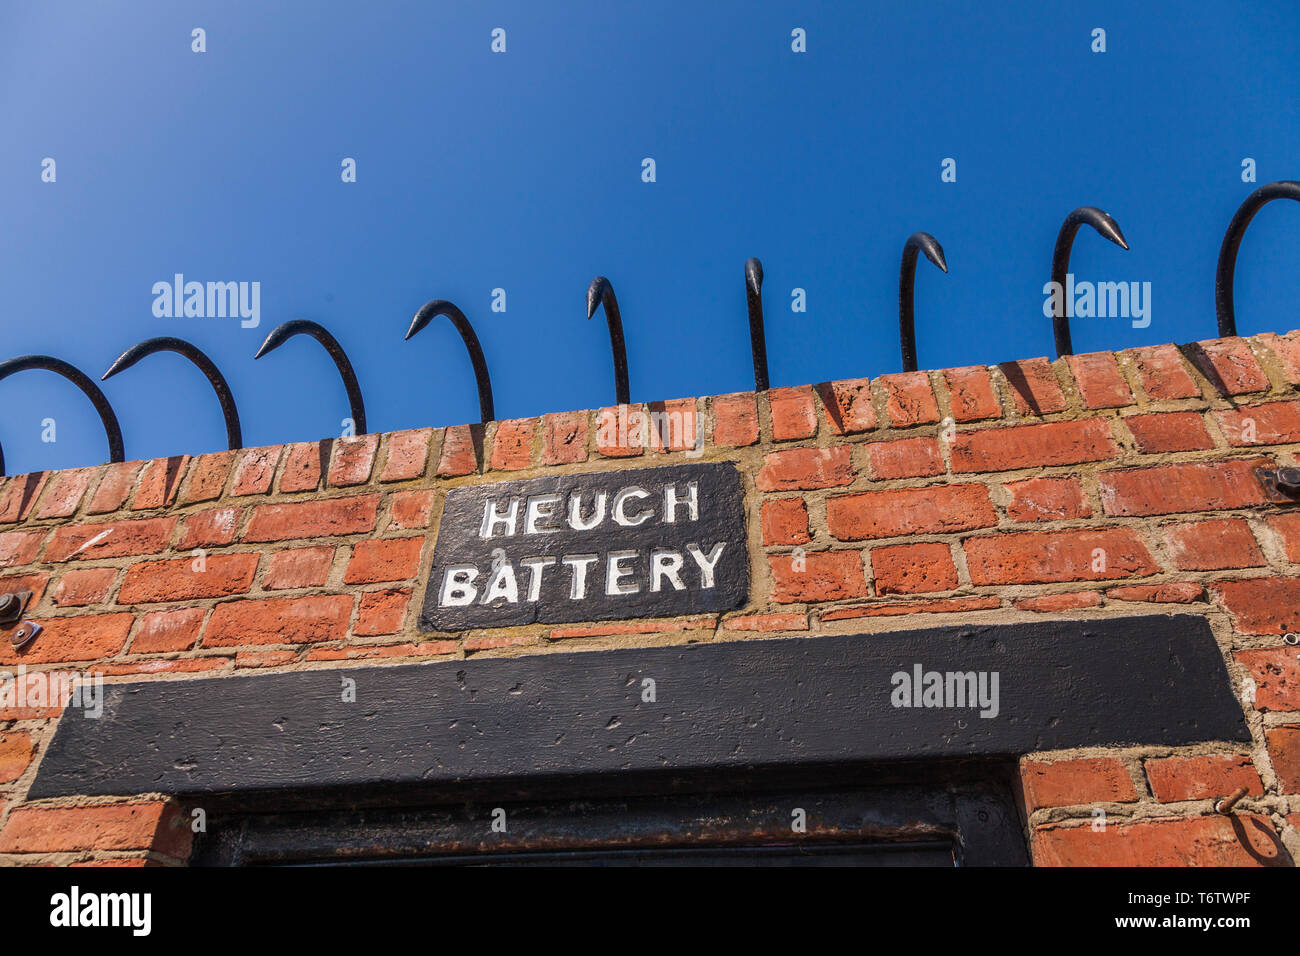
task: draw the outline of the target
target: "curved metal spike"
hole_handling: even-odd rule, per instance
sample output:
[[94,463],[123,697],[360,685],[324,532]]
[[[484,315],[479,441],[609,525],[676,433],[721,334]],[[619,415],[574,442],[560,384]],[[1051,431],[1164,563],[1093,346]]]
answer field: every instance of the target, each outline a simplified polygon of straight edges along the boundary
[[350,415],[357,435],[367,432],[364,404],[360,388],[353,366],[338,341],[322,325],[310,320],[298,319],[283,323],[272,330],[254,356],[255,361],[277,348],[290,338],[300,334],[308,335],[317,340],[326,350],[334,362],[344,382],[350,405]]
[[1064,295],[1071,251],[1076,232],[1081,225],[1087,224],[1105,238],[1126,250],[1129,248],[1117,222],[1106,212],[1095,207],[1085,206],[1073,210],[1066,218],[1060,229],[1053,251],[1051,279],[1061,293],[1059,299],[1060,307],[1053,319],[1057,357],[1073,354],[1069,325],[1069,306]]
[[1300,182],[1290,181],[1279,181],[1263,185],[1251,193],[1234,214],[1223,239],[1217,264],[1215,295],[1219,337],[1232,337],[1237,335],[1233,294],[1235,266],[1239,246],[1247,227],[1261,207],[1272,200],[1283,198],[1300,201]]
[[[72,382],[89,398],[100,417],[108,439],[110,462],[116,463],[124,461],[124,449],[122,435],[117,417],[103,392],[91,378],[69,363],[53,357],[42,355],[25,355],[0,363],[0,380],[22,371],[33,369],[43,369],[60,375]],[[3,450],[0,448],[0,476],[5,473]]]
[[757,257],[750,257],[745,264],[746,294],[754,372],[755,390],[760,392],[769,389],[769,381],[761,291],[764,274],[761,262]]
[[193,362],[204,374],[212,385],[220,403],[226,428],[229,449],[242,448],[242,438],[239,418],[233,395],[225,379],[211,359],[193,344],[175,337],[164,336],[147,339],[125,350],[102,376],[100,380],[105,380],[131,367],[148,355],[164,351],[176,352]]
[[486,423],[495,418],[493,396],[489,374],[480,343],[472,327],[462,311],[448,300],[431,300],[417,311],[405,336],[408,340],[428,325],[433,318],[444,314],[450,319],[460,334],[468,350],[475,373],[480,403],[481,422]]
[[946,274],[948,270],[942,247],[932,235],[924,232],[913,233],[906,241],[902,255],[899,285],[899,322],[903,372],[917,371],[917,366],[914,321],[914,290],[915,270],[919,251]]
[[612,286],[608,279],[598,275],[590,284],[587,293],[587,311],[589,320],[593,317],[597,306],[603,304],[609,329],[614,366],[617,404],[622,405],[630,404],[627,361],[620,310]]

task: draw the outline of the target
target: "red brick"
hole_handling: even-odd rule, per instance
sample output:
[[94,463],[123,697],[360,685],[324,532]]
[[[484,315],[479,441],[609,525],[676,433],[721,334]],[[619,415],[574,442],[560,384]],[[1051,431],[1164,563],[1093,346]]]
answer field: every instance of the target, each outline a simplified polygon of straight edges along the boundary
[[1235,447],[1291,443],[1300,441],[1300,401],[1279,401],[1262,404],[1249,405],[1227,410],[1214,411],[1214,415],[1228,443]]
[[812,391],[805,387],[774,388],[767,392],[771,416],[772,437],[774,441],[782,441],[812,438],[817,434],[818,424]]
[[942,543],[920,543],[879,547],[872,549],[870,557],[877,595],[925,593],[951,590],[957,586],[957,574],[949,546]]
[[259,558],[255,552],[137,563],[129,568],[120,589],[117,602],[123,605],[211,598],[247,593],[252,584]]
[[50,483],[49,491],[45,495],[36,512],[37,518],[60,518],[72,516],[78,508],[95,474],[95,468],[83,468],[60,472],[54,475]]
[[1221,394],[1236,395],[1267,390],[1269,385],[1268,379],[1251,352],[1245,340],[1238,338],[1199,341],[1191,352],[1196,364]]
[[829,498],[826,503],[828,528],[833,536],[841,540],[858,540],[924,533],[946,533],[996,525],[997,519],[985,487],[978,484],[962,484],[910,489],[875,491]]
[[34,620],[43,627],[42,633],[19,651],[13,650],[8,641],[0,641],[0,664],[27,664],[103,660],[113,657],[124,647],[134,618],[131,613],[111,613]]
[[855,434],[869,431],[877,427],[877,416],[873,406],[869,379],[863,378],[821,384],[817,386],[831,431],[836,435]]
[[308,661],[327,661],[382,658],[429,656],[438,656],[456,653],[460,647],[460,642],[453,640],[423,642],[418,644],[406,643],[377,646],[318,647],[309,649],[304,659]]
[[1038,828],[1032,837],[1034,866],[1252,866],[1289,864],[1289,858],[1267,818],[1254,814],[1237,813],[1229,816],[1217,814],[1197,817],[1164,819],[1132,823],[1111,822],[1104,830],[1093,830],[1090,824],[1067,826],[1052,824]]
[[195,460],[186,485],[180,497],[180,501],[187,504],[214,500],[220,497],[224,489],[236,453],[230,450],[197,456]]
[[807,615],[798,613],[770,613],[772,614],[740,615],[728,619],[723,623],[727,630],[752,632],[807,631],[809,627]]
[[381,635],[397,633],[401,628],[412,592],[411,588],[403,588],[362,593],[360,601],[358,619],[352,633],[359,636]]
[[1300,654],[1295,647],[1282,646],[1240,651],[1235,654],[1237,660],[1249,673],[1255,684],[1255,709],[1263,712],[1279,712],[1300,711]]
[[1175,566],[1182,570],[1214,570],[1263,566],[1265,561],[1247,523],[1241,518],[1224,518],[1167,526],[1162,529],[1165,542]]
[[1043,415],[1066,410],[1067,404],[1064,395],[1051,364],[1045,357],[1002,363],[998,366],[1007,380],[1015,409],[1021,415]]
[[1158,453],[1208,449],[1214,447],[1214,443],[1207,430],[1200,414],[1195,412],[1169,412],[1130,416],[1122,420],[1133,434],[1138,450],[1143,453]]
[[881,376],[876,380],[885,397],[884,410],[889,423],[897,428],[939,421],[938,407],[927,372],[917,371],[892,374]]
[[107,465],[104,469],[98,485],[87,510],[88,514],[102,514],[116,511],[124,504],[135,482],[137,476],[142,466],[142,462],[128,462]]
[[12,574],[0,576],[0,593],[13,593],[27,589],[33,593],[26,608],[34,608],[39,604],[49,580],[49,575],[44,573],[33,573],[29,574]]
[[9,480],[0,494],[0,522],[6,523],[24,520],[28,517],[37,503],[48,479],[48,473],[40,472],[15,477]]
[[1043,521],[1077,519],[1089,517],[1092,513],[1091,507],[1084,497],[1080,479],[1071,477],[1048,477],[1009,482],[1003,486],[1009,495],[1007,514],[1016,521]]
[[84,606],[103,602],[107,597],[116,578],[117,568],[89,568],[87,569],[73,569],[66,572],[60,580],[55,592],[54,603],[61,607],[69,607]]
[[346,636],[354,598],[348,595],[325,595],[290,598],[271,598],[236,601],[219,604],[213,611],[203,638],[203,647],[224,647],[249,645],[317,643],[341,640]]
[[954,473],[988,472],[1106,460],[1117,456],[1118,448],[1112,438],[1109,423],[1104,419],[1087,419],[1079,421],[1066,421],[995,428],[957,434],[952,441],[951,460]]
[[420,554],[424,539],[420,536],[406,538],[360,541],[354,548],[344,576],[344,584],[372,583],[407,580],[414,577],[418,569]]
[[379,482],[388,482],[412,480],[423,476],[426,470],[429,454],[429,447],[433,432],[432,428],[422,428],[395,432],[385,436],[386,450],[386,461],[379,477]]
[[640,456],[644,453],[649,427],[648,413],[642,405],[621,405],[598,409],[596,416],[596,447],[598,452],[605,457],[619,458]]
[[851,484],[855,480],[848,446],[834,446],[829,448],[803,448],[774,452],[765,455],[763,465],[756,479],[756,487],[761,491],[796,490],[817,489]]
[[335,548],[327,546],[289,549],[272,553],[269,558],[267,570],[262,582],[263,589],[270,590],[321,586],[325,583],[333,560]]
[[1109,515],[1142,516],[1241,508],[1266,503],[1254,473],[1255,468],[1269,466],[1266,458],[1216,462],[1169,464],[1149,468],[1103,472],[1099,476],[1099,491],[1104,512]]
[[389,530],[423,528],[428,526],[435,494],[432,490],[399,492],[393,496],[391,504],[391,517]]
[[1130,775],[1122,762],[1113,758],[1099,757],[1062,760],[1053,762],[1024,758],[1020,763],[1020,775],[1027,812],[1031,813],[1041,808],[1111,802],[1134,802],[1138,796]]
[[650,446],[652,450],[662,452],[684,451],[703,447],[702,423],[699,416],[696,399],[677,399],[664,402],[654,402],[649,405],[649,430]]
[[262,505],[255,508],[252,519],[243,536],[244,541],[261,542],[363,533],[372,531],[376,524],[380,496],[376,494],[320,500],[308,500],[287,504]]
[[953,419],[957,422],[970,422],[1001,417],[1002,410],[993,387],[989,369],[983,366],[973,366],[945,370],[944,375],[950,394],[950,406]]
[[925,437],[892,441],[871,443],[865,446],[872,477],[877,480],[883,480],[932,476],[944,473],[945,469],[937,439]]
[[227,545],[234,540],[242,510],[238,508],[226,507],[217,507],[194,513],[184,519],[181,534],[176,546],[176,550],[186,550]]
[[163,550],[170,539],[177,519],[169,516],[125,521],[58,526],[46,548],[44,560],[48,562],[61,562],[73,559],[82,560],[153,554]]
[[935,600],[915,600],[903,602],[888,602],[831,609],[820,613],[819,618],[823,622],[878,616],[891,616],[921,613],[950,613],[967,612],[997,608],[1001,606],[1001,600],[991,597],[958,597]]
[[1056,613],[1102,605],[1101,595],[1093,591],[1079,591],[1060,594],[1045,595],[1018,599],[1013,602],[1017,609],[1041,613]]
[[1270,515],[1266,518],[1269,527],[1278,535],[1284,548],[1286,560],[1293,563],[1300,562],[1300,512],[1290,512]]
[[794,603],[838,600],[866,596],[866,585],[861,553],[857,551],[836,551],[832,552],[797,553],[767,556],[775,585],[771,599],[777,603]]
[[96,669],[103,671],[104,677],[143,674],[151,675],[207,672],[230,669],[233,660],[229,657],[217,656],[170,659],[155,658],[105,665]]
[[299,658],[299,651],[293,650],[270,650],[268,651],[238,651],[235,657],[235,668],[240,669],[246,669],[274,667],[297,662]]
[[143,616],[140,628],[131,643],[131,654],[141,654],[187,651],[196,645],[205,614],[204,608],[185,608],[150,612]]
[[1119,369],[1114,354],[1109,352],[1101,352],[1065,356],[1073,375],[1080,395],[1086,407],[1094,409],[1123,407],[1134,403],[1133,396]]
[[806,505],[800,497],[765,501],[762,506],[761,513],[762,541],[765,546],[802,544],[811,540],[808,524],[808,515]]
[[445,428],[437,473],[440,477],[457,477],[473,474],[478,471],[478,457],[481,450],[482,426],[462,425]]
[[713,421],[713,444],[722,447],[745,447],[758,442],[759,430],[756,400],[753,393],[736,393],[712,398]]
[[1268,752],[1277,777],[1280,792],[1288,794],[1300,794],[1300,725],[1290,725],[1271,728],[1265,731]]
[[230,492],[232,496],[240,496],[264,494],[270,491],[282,447],[281,445],[260,448],[244,449],[235,470],[234,484]]
[[175,501],[190,458],[188,454],[153,460],[147,463],[131,507],[136,510],[168,507]]
[[0,837],[0,853],[45,853],[97,850],[151,850],[179,859],[188,858],[191,834],[188,821],[173,803],[159,801],[76,807],[21,807],[11,812]]
[[1254,338],[1273,351],[1277,358],[1287,382],[1291,384],[1300,384],[1300,335],[1293,331],[1284,335],[1272,333],[1262,333]]
[[548,465],[566,464],[586,461],[588,457],[587,447],[588,417],[585,411],[550,413],[543,417],[543,440],[542,463]]
[[45,535],[45,530],[28,532],[20,531],[0,532],[0,567],[8,567],[33,563],[39,554],[41,542]]
[[1027,584],[1087,580],[1101,580],[1153,574],[1159,570],[1138,534],[1129,528],[1008,533],[969,538],[963,542],[972,582],[977,585]]
[[1106,596],[1116,600],[1153,603],[1192,603],[1200,599],[1204,593],[1202,585],[1192,582],[1175,582],[1162,584],[1120,586],[1106,590]]
[[1179,351],[1174,345],[1159,345],[1129,350],[1128,354],[1138,375],[1141,386],[1149,398],[1156,400],[1199,397],[1201,393],[1195,381],[1187,370]]
[[539,420],[535,418],[498,421],[492,447],[491,466],[493,470],[522,470],[531,466],[533,437]]
[[379,434],[365,434],[340,438],[335,440],[328,472],[328,486],[333,487],[348,487],[364,484],[370,479],[379,445]]
[[1249,795],[1258,796],[1263,794],[1262,782],[1249,757],[1241,755],[1209,755],[1148,759],[1145,763],[1145,770],[1155,798],[1162,802],[1212,799],[1229,795],[1240,787],[1246,787]]
[[317,490],[320,485],[324,463],[328,462],[331,451],[332,441],[325,440],[317,442],[294,443],[288,446],[285,464],[280,477],[279,492],[286,493]]
[[1217,581],[1212,587],[1232,615],[1237,629],[1248,634],[1280,634],[1300,630],[1300,578],[1289,577],[1285,578],[1255,578]]
[[7,784],[19,779],[30,763],[35,751],[30,734],[25,731],[12,729],[0,732],[0,784]]

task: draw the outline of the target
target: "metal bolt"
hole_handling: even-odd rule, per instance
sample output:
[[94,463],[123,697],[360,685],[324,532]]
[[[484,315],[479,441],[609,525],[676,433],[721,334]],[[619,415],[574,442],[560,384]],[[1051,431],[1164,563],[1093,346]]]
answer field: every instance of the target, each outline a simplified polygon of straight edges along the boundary
[[42,626],[30,621],[25,621],[16,629],[11,633],[10,638],[12,647],[17,648],[21,647],[37,637],[42,630]]
[[1246,787],[1240,787],[1229,796],[1221,799],[1214,804],[1214,810],[1219,813],[1224,814],[1230,814],[1233,808],[1248,792]]
[[9,593],[0,596],[0,617],[3,617],[13,612],[18,603],[16,595]]
[[1290,467],[1283,467],[1278,470],[1276,479],[1279,489],[1292,494],[1300,492],[1300,468],[1292,466]]
[[1293,632],[1284,633],[1283,639],[1284,643],[1294,646],[1300,645],[1300,634]]

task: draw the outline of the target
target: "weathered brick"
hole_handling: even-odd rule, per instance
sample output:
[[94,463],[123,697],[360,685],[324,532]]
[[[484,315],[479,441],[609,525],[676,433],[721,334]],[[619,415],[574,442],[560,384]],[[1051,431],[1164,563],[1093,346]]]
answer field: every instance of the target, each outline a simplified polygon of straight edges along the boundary
[[1287,794],[1300,794],[1300,725],[1287,725],[1270,728],[1265,732],[1267,749],[1277,777],[1280,792]]
[[385,436],[386,452],[386,461],[379,477],[380,482],[390,482],[411,480],[423,476],[428,462],[430,441],[433,433],[431,427],[394,432]]
[[824,383],[817,386],[831,431],[837,435],[856,434],[869,431],[877,427],[877,416],[873,406],[869,379],[858,379]]
[[46,533],[42,531],[22,531],[0,532],[0,568],[29,564],[35,561],[40,551],[40,545]]
[[937,438],[920,437],[909,439],[870,443],[865,447],[872,477],[877,480],[885,480],[918,477],[928,477],[944,473],[945,469]]
[[406,580],[414,577],[418,568],[420,554],[424,539],[419,536],[405,538],[367,540],[356,544],[344,575],[344,584],[374,583]]
[[668,401],[649,403],[649,447],[656,452],[684,451],[703,447],[702,424],[695,399],[677,399]]
[[401,628],[405,616],[412,592],[410,588],[364,592],[360,597],[358,617],[353,633],[359,636],[383,635],[397,633]]
[[1175,566],[1182,570],[1213,570],[1262,566],[1266,562],[1247,523],[1238,517],[1185,523],[1162,528],[1164,539]]
[[48,562],[61,562],[74,559],[85,560],[159,553],[166,547],[176,523],[176,517],[167,516],[152,518],[90,524],[68,525],[57,527],[46,548],[44,560]]
[[901,427],[938,422],[939,414],[936,400],[927,372],[917,371],[884,375],[875,380],[885,396],[884,407],[885,415],[891,425]]
[[1043,521],[1077,519],[1089,517],[1092,513],[1091,507],[1085,498],[1080,480],[1073,477],[1045,477],[1006,483],[1004,487],[1009,496],[1006,513],[1015,521]]
[[716,397],[712,401],[713,423],[713,444],[720,447],[745,447],[755,444],[760,436],[756,401],[754,393],[735,393]]
[[234,481],[230,494],[234,496],[258,495],[269,492],[274,477],[282,446],[244,449],[235,468]]
[[418,490],[394,494],[391,504],[391,518],[389,526],[390,530],[424,528],[428,526],[435,495],[432,490]]
[[1106,596],[1111,599],[1134,602],[1161,603],[1192,603],[1200,599],[1204,593],[1204,588],[1199,583],[1189,582],[1173,582],[1164,584],[1134,585],[1121,586],[1107,589]]
[[1213,590],[1232,615],[1237,629],[1248,634],[1279,634],[1300,630],[1300,578],[1286,577],[1282,578],[1260,578],[1221,580],[1212,585]]
[[1234,447],[1291,443],[1300,441],[1300,401],[1279,401],[1267,403],[1243,406],[1231,409],[1214,411],[1214,415],[1227,441]]
[[217,499],[221,496],[237,452],[229,450],[196,456],[190,470],[188,479],[180,496],[181,504],[198,503]]
[[954,437],[951,449],[951,462],[954,473],[994,472],[1052,465],[1063,465],[1106,460],[1117,456],[1118,449],[1113,440],[1108,422],[1102,418],[1030,424],[960,433]]
[[132,489],[142,466],[142,462],[128,462],[107,465],[103,468],[99,483],[92,497],[86,512],[93,515],[108,513],[118,510],[124,504]]
[[806,613],[778,613],[747,615],[739,615],[726,619],[724,625],[727,630],[753,632],[806,631],[810,628]]
[[989,369],[983,366],[973,366],[946,370],[944,376],[950,395],[950,406],[953,419],[957,422],[970,422],[1001,417],[1002,410],[994,389]]
[[19,651],[14,650],[7,641],[0,641],[0,664],[24,663],[28,664],[103,660],[113,657],[124,647],[134,618],[131,613],[110,613],[33,620],[44,628],[42,633]]
[[997,519],[986,488],[978,484],[960,484],[911,489],[885,490],[831,497],[826,502],[828,528],[833,536],[841,540],[858,540],[924,533],[947,533],[997,525]]
[[1295,563],[1300,561],[1300,512],[1285,512],[1277,514],[1268,515],[1266,519],[1269,526],[1278,537],[1282,543],[1287,561]]
[[1003,533],[969,538],[963,542],[972,582],[977,585],[1032,584],[1085,580],[1102,580],[1154,574],[1159,570],[1138,534],[1130,528]]
[[649,418],[647,410],[642,405],[622,405],[602,408],[596,412],[596,449],[602,456],[614,458],[634,457],[642,455],[648,442]]
[[37,518],[62,518],[71,516],[76,512],[95,474],[95,468],[80,468],[57,473],[53,476],[36,512]]
[[942,543],[919,543],[877,547],[871,550],[870,558],[877,595],[926,593],[950,590],[958,586],[957,574],[949,546]]
[[35,748],[29,733],[22,730],[9,729],[11,730],[0,730],[0,784],[7,784],[19,779],[25,771],[35,753]]
[[551,413],[543,416],[543,438],[542,463],[548,465],[566,464],[586,461],[588,457],[587,447],[588,417],[585,411]]
[[190,458],[188,454],[153,460],[147,463],[132,503],[132,510],[139,510],[168,507],[175,501]]
[[1035,358],[1002,363],[998,366],[1007,381],[1014,406],[1018,414],[1040,416],[1065,410],[1067,406],[1064,394],[1050,362],[1045,358]]
[[132,641],[130,649],[132,654],[142,654],[187,651],[196,645],[205,614],[204,608],[182,608],[149,612],[143,616],[140,627]]
[[129,567],[119,592],[117,602],[125,605],[221,597],[245,593],[250,589],[260,557],[254,552],[162,561],[142,562]]
[[765,455],[763,465],[756,479],[756,487],[761,491],[800,490],[817,489],[851,484],[854,479],[850,450],[847,446],[835,446],[828,448],[801,448],[775,452]]
[[1267,458],[1229,461],[1168,464],[1148,468],[1102,472],[1099,476],[1099,493],[1104,512],[1110,515],[1143,516],[1241,508],[1261,504],[1266,500],[1254,474],[1255,469],[1269,465]]
[[482,426],[468,425],[446,427],[444,434],[437,472],[440,477],[458,477],[477,473],[482,439]]
[[319,643],[340,640],[346,636],[353,600],[350,595],[325,595],[290,598],[273,598],[233,601],[217,605],[212,614],[203,637],[203,647],[224,647],[250,645]]
[[50,475],[44,471],[11,478],[0,492],[0,523],[7,523],[25,520],[29,516],[36,505]]
[[116,578],[117,568],[86,568],[69,570],[61,578],[55,592],[54,603],[61,607],[75,607],[101,603],[106,599]]
[[495,470],[522,470],[531,466],[533,438],[539,420],[534,418],[498,421],[492,447],[491,468]]
[[1119,759],[1104,757],[1052,761],[1024,758],[1020,765],[1020,777],[1027,811],[1031,813],[1041,808],[1111,802],[1135,802],[1138,796],[1132,780],[1123,763]]
[[1256,814],[1238,813],[1229,817],[1218,814],[1186,818],[1171,818],[1131,823],[1112,822],[1104,829],[1095,829],[1088,823],[1071,826],[1052,824],[1040,827],[1033,834],[1032,849],[1034,866],[1244,866],[1287,865],[1291,860],[1268,819]]
[[1235,655],[1236,659],[1246,670],[1255,684],[1255,708],[1262,712],[1279,712],[1300,711],[1300,654],[1292,647],[1282,646],[1239,651]]
[[1190,351],[1196,364],[1220,394],[1237,395],[1266,390],[1270,386],[1267,377],[1254,357],[1245,341],[1239,337],[1200,341]]
[[262,589],[271,590],[320,586],[325,583],[333,560],[335,548],[327,546],[289,549],[272,553],[268,556],[267,569],[262,581]]
[[1279,335],[1275,333],[1262,333],[1256,336],[1256,340],[1272,350],[1276,356],[1286,381],[1293,385],[1300,384],[1300,334],[1292,332],[1285,335]]
[[183,520],[182,530],[176,545],[177,550],[223,546],[234,541],[242,511],[238,508],[228,507],[215,507],[191,514]]
[[789,498],[765,501],[762,506],[761,517],[762,541],[765,546],[802,544],[812,540],[809,531],[807,507],[801,498]]
[[774,441],[784,441],[811,438],[817,434],[818,424],[812,391],[806,387],[772,388],[767,394],[771,418],[772,436]]
[[287,447],[286,461],[279,480],[279,492],[287,493],[317,490],[320,485],[323,471],[327,466],[331,452],[332,440],[324,440],[316,442],[294,443]]
[[380,498],[378,494],[365,495],[257,506],[242,539],[251,542],[264,542],[371,532],[375,526]]
[[75,807],[20,807],[11,812],[0,836],[0,853],[43,853],[97,850],[152,850],[177,859],[186,859],[189,854],[191,832],[187,820],[174,803],[160,801]]
[[1174,345],[1159,345],[1133,349],[1127,352],[1138,375],[1142,389],[1149,398],[1158,400],[1199,397],[1200,391],[1195,381],[1187,370],[1179,351]]
[[1130,416],[1122,420],[1132,433],[1138,450],[1144,454],[1210,449],[1215,446],[1207,430],[1200,414],[1195,412],[1165,412]]
[[1065,356],[1074,377],[1079,393],[1086,407],[1093,409],[1114,408],[1130,405],[1134,400],[1131,392],[1120,371],[1113,353],[1101,352]]
[[343,437],[335,440],[327,477],[329,487],[349,487],[364,484],[370,480],[379,445],[379,434],[366,434],[362,435]]
[[1016,599],[1013,605],[1018,609],[1041,613],[1057,613],[1102,605],[1102,598],[1096,591],[1077,591],[1067,593],[1036,596]]
[[866,617],[932,613],[961,613],[998,608],[1002,602],[996,597],[956,597],[936,600],[914,600],[902,602],[884,602],[876,604],[852,606],[825,610],[818,615],[822,623]]
[[1262,782],[1249,757],[1242,755],[1215,754],[1184,757],[1180,756],[1148,759],[1144,766],[1154,797],[1162,802],[1211,799],[1226,796],[1244,785],[1251,796],[1260,796],[1263,792]]
[[820,552],[768,555],[769,566],[775,584],[771,600],[777,603],[796,603],[838,600],[866,596],[866,584],[861,552],[857,551]]

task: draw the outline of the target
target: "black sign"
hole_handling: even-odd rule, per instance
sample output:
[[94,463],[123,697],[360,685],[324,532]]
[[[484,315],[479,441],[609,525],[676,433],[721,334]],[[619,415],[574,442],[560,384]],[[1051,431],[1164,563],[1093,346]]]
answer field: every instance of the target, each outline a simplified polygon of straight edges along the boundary
[[452,631],[477,627],[666,616],[727,611],[745,604],[749,582],[744,513],[739,472],[731,463],[701,463],[648,469],[558,476],[453,489],[446,497],[421,622],[422,630]]

